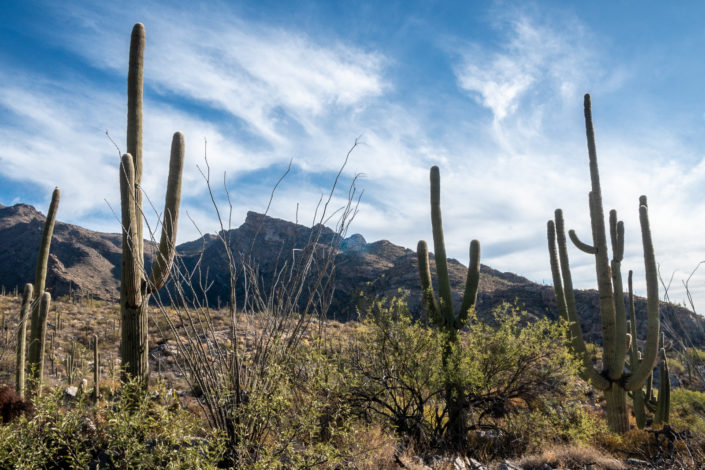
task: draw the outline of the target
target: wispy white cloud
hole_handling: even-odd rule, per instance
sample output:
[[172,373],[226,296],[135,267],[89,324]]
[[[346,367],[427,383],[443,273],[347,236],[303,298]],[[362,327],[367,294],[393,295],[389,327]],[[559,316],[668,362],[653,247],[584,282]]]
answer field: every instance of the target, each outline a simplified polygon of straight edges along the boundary
[[[366,99],[380,96],[387,85],[382,75],[384,59],[381,55],[335,41],[324,44],[314,41],[303,32],[272,27],[265,24],[248,22],[229,12],[226,6],[220,5],[204,12],[197,8],[145,10],[143,16],[147,32],[145,71],[149,86],[165,94],[171,93],[223,111],[245,122],[251,132],[273,144],[289,141],[292,129],[285,121],[290,120],[307,132],[320,125],[320,119],[340,110],[364,105]],[[89,10],[79,10],[74,14],[84,19],[90,27],[65,38],[74,50],[96,65],[123,74],[126,67],[125,47],[127,32],[109,26],[115,19]],[[87,42],[96,47],[84,47]]]
[[525,100],[535,102],[538,94],[541,101],[552,95],[565,100],[575,100],[600,73],[599,67],[595,67],[595,53],[585,45],[588,33],[580,22],[574,19],[567,19],[568,23],[557,29],[554,25],[539,21],[536,17],[520,14],[516,16],[501,15],[497,20],[496,27],[505,40],[495,49],[488,49],[487,44],[470,43],[463,46],[463,50],[459,51],[461,59],[455,70],[459,86],[480,103],[491,110],[495,120],[500,121],[516,112],[521,102]]
[[[419,239],[431,237],[428,195],[428,168],[435,163],[441,166],[444,225],[449,255],[466,263],[469,239],[480,238],[485,264],[549,282],[544,224],[558,205],[564,209],[568,224],[583,234],[589,234],[587,213],[588,167],[581,108],[583,91],[593,91],[605,206],[617,208],[628,227],[625,266],[639,270],[642,263],[636,204],[639,194],[649,194],[656,252],[665,269],[688,270],[705,247],[698,234],[705,230],[705,223],[693,215],[703,211],[705,173],[702,152],[683,142],[674,130],[645,121],[642,112],[634,116],[648,131],[605,125],[602,102],[619,100],[616,93],[631,77],[605,54],[604,39],[597,41],[588,27],[575,18],[540,16],[519,9],[499,16],[493,41],[469,44],[449,55],[458,60],[453,69],[459,90],[454,106],[468,106],[468,116],[482,108],[491,112],[441,123],[430,122],[426,107],[444,107],[447,103],[422,103],[390,93],[397,85],[386,76],[386,67],[394,58],[340,40],[245,20],[225,8],[215,17],[199,10],[135,7],[147,28],[145,127],[145,191],[161,210],[171,132],[184,131],[187,147],[183,205],[203,232],[218,230],[197,165],[203,166],[204,138],[208,140],[208,155],[218,202],[227,207],[221,187],[224,171],[232,195],[234,227],[243,221],[247,210],[264,210],[271,188],[292,156],[296,171],[279,187],[270,214],[293,221],[298,204],[300,221],[309,222],[319,199],[326,191],[348,148],[359,135],[361,144],[353,154],[343,179],[362,171],[365,196],[353,229],[372,241],[383,238],[413,248]],[[106,230],[104,197],[117,208],[117,152],[102,134],[107,128],[120,146],[124,141],[124,91],[130,18],[118,9],[99,13],[85,9],[73,9],[81,27],[68,33],[57,31],[58,43],[66,46],[90,66],[120,82],[116,89],[84,79],[59,82],[26,75],[0,90],[0,107],[12,115],[14,124],[0,126],[2,172],[7,178],[38,183],[48,191],[57,183],[64,191],[62,211],[71,221]],[[573,255],[574,277],[580,287],[594,286],[593,261],[577,252]],[[179,241],[193,239],[198,233],[184,216]]]

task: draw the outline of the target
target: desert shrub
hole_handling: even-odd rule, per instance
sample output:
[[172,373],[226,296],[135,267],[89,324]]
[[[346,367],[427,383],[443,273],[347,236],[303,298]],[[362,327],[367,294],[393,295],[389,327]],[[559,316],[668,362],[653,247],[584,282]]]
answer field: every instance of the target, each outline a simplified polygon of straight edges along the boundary
[[9,425],[0,426],[0,468],[86,468],[99,462],[101,468],[214,468],[222,453],[220,437],[203,429],[193,415],[155,399],[134,384],[126,384],[114,402],[103,402],[95,409],[81,399],[67,402],[60,390],[49,391],[35,401],[35,414],[31,417],[22,417]]
[[166,396],[157,390],[147,394],[137,382],[131,382],[123,385],[118,398],[114,403],[108,403],[97,418],[98,424],[97,431],[101,445],[99,450],[112,466],[116,468],[213,468],[220,459],[222,452],[222,436],[204,429],[201,422],[196,416],[179,409],[178,401],[162,401],[159,396]]
[[45,392],[44,396],[35,399],[35,413],[31,418],[23,417],[9,424],[0,427],[0,468],[86,468],[97,451],[93,429],[85,419],[89,418],[81,407],[64,407],[60,392]]
[[701,436],[705,436],[705,393],[681,388],[676,388],[671,391],[671,407],[670,420],[673,427],[680,430],[688,430]]
[[443,400],[444,388],[442,365],[442,337],[440,333],[414,322],[403,299],[395,298],[389,300],[377,299],[369,304],[362,320],[362,326],[353,338],[346,355],[352,378],[350,390],[351,399],[357,413],[367,420],[379,419],[399,435],[420,448],[437,446],[440,442],[446,418],[445,404]]
[[665,424],[662,428],[648,429],[633,429],[621,435],[610,433],[600,433],[595,436],[594,445],[619,458],[636,458],[649,462],[652,468],[662,468],[686,470],[702,470],[702,464],[705,460],[705,442],[702,435],[697,435],[687,431],[679,431]]
[[[352,412],[347,392],[348,382],[338,348],[324,347],[321,338],[313,337],[310,341],[302,342],[288,354],[269,364],[261,379],[267,384],[268,394],[256,393],[248,395],[241,405],[233,409],[232,422],[236,423],[236,453],[234,457],[240,468],[264,469],[277,468],[345,468],[353,463],[359,468],[364,468],[364,461],[373,461],[380,449],[367,439],[375,433],[373,427],[361,422]],[[385,446],[392,444],[386,440]],[[375,439],[379,445],[379,436]]]
[[474,319],[463,337],[460,372],[468,386],[468,401],[471,407],[471,429],[494,431],[489,456],[515,456],[530,451],[538,451],[551,444],[588,441],[601,427],[581,406],[582,390],[578,376],[579,365],[566,347],[565,329],[561,324],[545,319],[529,322],[516,306],[504,303],[493,311],[494,321],[492,325]]
[[[681,370],[679,375],[683,385],[692,390],[705,391],[705,378],[704,374],[705,368],[705,351],[693,347],[686,348],[680,353],[677,356],[682,364]],[[670,358],[669,365],[670,367]]]
[[2,424],[7,423],[23,414],[26,415],[30,414],[35,410],[30,400],[23,400],[11,386],[4,385],[0,387],[0,415],[2,419]]
[[566,347],[565,327],[545,319],[527,323],[518,308],[506,304],[494,310],[494,321],[492,325],[472,319],[449,357],[458,362],[457,367],[442,368],[443,338],[441,333],[413,321],[403,300],[393,299],[388,301],[378,300],[370,305],[363,321],[363,326],[351,346],[347,356],[354,379],[351,392],[357,411],[369,419],[379,418],[407,441],[419,447],[443,447],[447,411],[444,396],[445,371],[452,370],[460,376],[451,378],[462,385],[469,406],[468,427],[472,431],[470,442],[478,453],[488,457],[517,455],[528,450],[538,450],[549,444],[588,440],[600,427],[580,406],[581,389],[574,384],[579,383],[578,365]]

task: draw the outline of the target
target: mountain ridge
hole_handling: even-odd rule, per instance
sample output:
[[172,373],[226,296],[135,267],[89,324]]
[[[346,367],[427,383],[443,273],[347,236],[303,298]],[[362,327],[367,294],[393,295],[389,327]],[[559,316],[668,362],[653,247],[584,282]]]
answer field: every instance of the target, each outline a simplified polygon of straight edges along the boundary
[[[419,315],[421,310],[421,296],[415,251],[384,240],[369,242],[360,234],[354,234],[341,240],[329,227],[308,227],[254,212],[248,212],[245,220],[238,228],[227,230],[224,234],[234,255],[243,256],[252,250],[251,257],[257,262],[259,275],[265,280],[274,275],[283,253],[293,253],[307,246],[314,228],[321,228],[319,245],[324,247],[340,242],[335,257],[334,296],[328,316],[341,320],[357,319],[356,308],[363,297],[405,296],[413,315]],[[113,301],[118,301],[121,257],[121,235],[117,233],[101,233],[58,221],[55,226],[47,275],[47,289],[55,297],[72,294]],[[0,285],[6,290],[21,289],[24,283],[33,281],[38,249],[45,216],[27,203],[10,206],[0,205]],[[504,302],[517,303],[532,317],[557,318],[553,287],[536,283],[515,273],[504,273],[482,264],[476,312],[481,319],[490,320],[494,308]],[[209,275],[208,301],[213,305],[229,298],[230,280],[222,241],[216,234],[206,234],[202,238],[177,245],[179,263],[189,271],[199,264]],[[680,306],[661,303],[661,313],[665,332],[673,338],[686,337],[699,347],[705,347],[705,319]],[[598,297],[596,290],[575,290],[583,332],[589,341],[600,342],[601,334]],[[454,303],[460,304],[467,268],[455,259],[448,259]],[[645,300],[637,296],[638,337],[646,338]],[[145,242],[145,263],[150,266],[154,253],[155,243]]]

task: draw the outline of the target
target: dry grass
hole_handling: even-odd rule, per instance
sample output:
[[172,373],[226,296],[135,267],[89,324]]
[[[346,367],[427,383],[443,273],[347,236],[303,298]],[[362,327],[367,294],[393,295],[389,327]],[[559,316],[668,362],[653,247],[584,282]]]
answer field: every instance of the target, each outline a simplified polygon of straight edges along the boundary
[[[76,368],[74,384],[80,383],[82,377],[92,382],[93,359],[92,346],[93,336],[98,335],[102,389],[113,389],[117,386],[119,373],[120,311],[117,303],[89,299],[71,300],[66,297],[52,301],[48,318],[45,374],[44,383],[50,387],[67,385],[65,361],[71,350],[71,342],[76,341]],[[180,357],[174,336],[158,308],[150,308],[149,330],[151,379],[163,382],[167,388],[188,392],[188,386],[178,365]],[[21,299],[19,295],[0,295],[0,383],[14,384],[17,341],[16,336]],[[237,337],[241,351],[252,351],[259,330],[264,320],[255,314],[240,316]],[[314,322],[309,331],[323,336],[331,344],[342,338],[351,338],[353,331],[360,326],[355,322],[343,323],[327,321],[320,325]],[[219,344],[230,346],[228,319],[228,312],[224,309],[210,311]],[[182,329],[177,327],[177,332],[182,335]],[[303,342],[311,338],[309,333]]]
[[593,447],[570,445],[566,445],[551,448],[539,454],[526,456],[516,463],[526,470],[537,470],[546,464],[554,468],[577,470],[589,469],[594,470],[618,470],[627,468],[621,462]]

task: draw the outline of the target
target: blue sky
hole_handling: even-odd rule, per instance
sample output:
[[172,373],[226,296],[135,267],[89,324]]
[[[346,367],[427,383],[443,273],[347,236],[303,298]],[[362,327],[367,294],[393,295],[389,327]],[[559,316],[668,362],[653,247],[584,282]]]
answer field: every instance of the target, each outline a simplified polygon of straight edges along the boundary
[[[127,60],[130,30],[136,21],[144,22],[147,33],[145,81],[144,191],[158,209],[162,205],[170,139],[176,129],[185,133],[187,148],[183,207],[202,232],[217,231],[215,216],[197,165],[203,166],[205,140],[212,174],[220,182],[224,173],[233,202],[233,226],[239,226],[248,210],[264,211],[273,185],[292,158],[293,170],[277,191],[270,214],[291,220],[311,220],[321,194],[326,193],[348,149],[360,138],[344,174],[344,186],[359,172],[364,195],[351,231],[362,233],[370,241],[384,238],[413,249],[420,238],[429,239],[428,168],[441,166],[444,221],[448,254],[466,263],[469,239],[480,239],[486,265],[518,273],[538,282],[549,281],[544,224],[557,206],[565,209],[566,223],[588,238],[587,194],[589,182],[581,95],[591,92],[606,208],[617,208],[627,230],[625,269],[633,268],[643,280],[637,205],[639,194],[648,194],[657,258],[667,279],[675,271],[671,299],[683,301],[681,282],[705,254],[705,95],[704,78],[705,4],[687,1],[674,8],[659,2],[612,1],[608,2],[333,2],[74,2],[4,1],[0,23],[0,204],[30,203],[45,211],[53,186],[63,189],[59,219],[96,230],[118,232],[120,227],[109,207],[119,212],[118,151],[105,134],[106,130],[124,152]],[[591,257],[571,251],[575,278],[581,288],[595,285]],[[699,304],[705,309],[705,271],[691,281]],[[178,241],[196,238],[199,231],[183,216]],[[345,191],[338,192],[336,203],[344,201]]]

